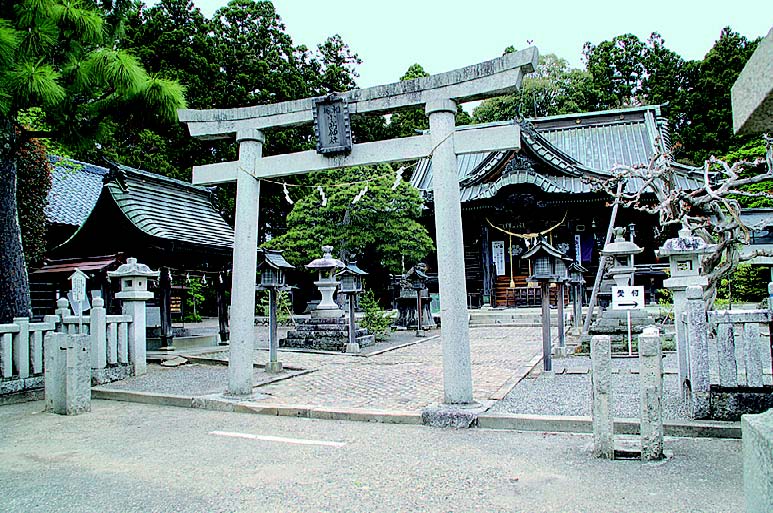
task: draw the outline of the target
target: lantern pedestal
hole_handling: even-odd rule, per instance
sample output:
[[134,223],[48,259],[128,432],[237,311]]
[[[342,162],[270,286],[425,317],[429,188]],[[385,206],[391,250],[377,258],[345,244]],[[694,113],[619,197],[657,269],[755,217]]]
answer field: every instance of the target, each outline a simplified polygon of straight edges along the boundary
[[334,301],[333,296],[338,286],[338,282],[334,280],[322,280],[314,282],[321,294],[321,301],[311,313],[311,318],[320,319],[340,318],[344,316],[344,312]]

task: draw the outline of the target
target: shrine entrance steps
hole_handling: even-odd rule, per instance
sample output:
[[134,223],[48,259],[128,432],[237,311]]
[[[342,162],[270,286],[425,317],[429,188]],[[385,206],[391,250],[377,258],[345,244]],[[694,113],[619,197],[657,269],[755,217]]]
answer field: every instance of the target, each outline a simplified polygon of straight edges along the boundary
[[[533,327],[541,326],[541,307],[532,307],[530,308],[485,309],[477,309],[469,310],[470,322],[470,326],[492,326]],[[556,311],[551,310],[551,326],[557,326],[558,320]],[[565,326],[570,327],[568,318]]]

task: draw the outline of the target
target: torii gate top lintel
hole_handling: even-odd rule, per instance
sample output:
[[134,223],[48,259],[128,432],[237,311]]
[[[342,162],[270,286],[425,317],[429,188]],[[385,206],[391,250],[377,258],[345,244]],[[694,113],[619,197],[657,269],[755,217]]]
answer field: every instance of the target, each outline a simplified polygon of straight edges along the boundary
[[[538,62],[538,51],[535,46],[480,63],[444,73],[390,84],[348,91],[340,94],[348,103],[350,113],[369,113],[391,112],[401,108],[424,104],[433,99],[451,99],[458,102],[474,101],[513,92],[517,89],[524,74],[534,71]],[[179,120],[188,124],[191,136],[206,139],[228,138],[243,130],[306,124],[312,122],[312,109],[314,97],[272,104],[230,109],[214,109],[200,110],[182,109],[178,111]]]

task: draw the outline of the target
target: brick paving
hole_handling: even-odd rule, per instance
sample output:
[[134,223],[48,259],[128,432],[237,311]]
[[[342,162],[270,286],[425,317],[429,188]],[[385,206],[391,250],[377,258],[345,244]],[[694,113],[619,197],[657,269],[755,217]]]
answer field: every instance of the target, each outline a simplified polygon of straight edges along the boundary
[[[258,387],[256,391],[269,396],[266,402],[320,407],[339,407],[396,410],[418,410],[429,404],[442,401],[442,338],[429,336],[427,340],[410,346],[366,358],[343,355],[323,355],[281,351],[280,360],[287,366],[315,369],[310,373],[283,381]],[[541,352],[540,327],[486,327],[470,329],[474,400],[485,402],[497,398],[497,393],[503,386],[528,373],[528,363]],[[266,356],[260,353],[256,359],[260,362],[265,361]]]

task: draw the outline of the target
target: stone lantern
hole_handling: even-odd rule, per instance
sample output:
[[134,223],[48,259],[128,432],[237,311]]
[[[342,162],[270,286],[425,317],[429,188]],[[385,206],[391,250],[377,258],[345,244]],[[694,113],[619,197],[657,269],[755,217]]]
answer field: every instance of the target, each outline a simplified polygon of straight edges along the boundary
[[341,261],[332,257],[333,246],[322,246],[323,257],[314,260],[305,266],[309,269],[318,271],[318,281],[314,282],[321,294],[321,301],[311,313],[312,318],[340,318],[344,316],[344,313],[332,298],[338,286],[338,282],[336,279],[336,270],[346,267]]
[[135,362],[135,375],[141,375],[146,373],[146,336],[144,327],[146,326],[146,314],[145,305],[146,301],[153,298],[153,293],[147,290],[149,279],[158,279],[160,271],[152,271],[147,265],[138,263],[136,258],[128,258],[126,263],[122,265],[116,270],[107,273],[110,278],[119,278],[122,291],[116,293],[115,297],[121,300],[123,313],[132,317],[132,323],[129,330],[135,330],[133,338],[130,334],[129,339],[135,342],[129,346],[130,353],[129,358]]
[[[708,278],[702,275],[702,256],[716,250],[716,244],[708,244],[702,239],[693,235],[688,228],[684,227],[678,232],[678,237],[667,240],[660,249],[655,252],[658,258],[668,257],[671,277],[663,281],[663,286],[673,292],[673,300],[677,354],[679,367],[679,378],[685,398],[690,392],[689,386],[691,382],[688,355],[692,353],[688,348],[687,327],[684,319],[687,308],[687,300],[686,289],[691,286],[699,286],[704,289],[708,284]],[[703,412],[696,412],[699,417]]]
[[405,278],[410,285],[412,289],[416,291],[417,297],[417,315],[416,336],[419,337],[424,336],[422,324],[422,313],[423,308],[422,303],[422,293],[427,288],[427,284],[429,280],[429,276],[424,272],[427,267],[425,263],[419,263],[410,269],[408,273],[406,273]]
[[361,293],[363,290],[363,276],[367,275],[368,273],[359,268],[355,262],[351,262],[344,267],[344,269],[337,274],[337,276],[340,281],[339,292],[345,294],[349,295]]
[[368,273],[358,267],[355,262],[350,262],[344,269],[336,275],[340,280],[340,293],[344,294],[348,296],[349,317],[348,321],[349,335],[346,350],[347,353],[359,353],[360,347],[356,336],[355,307],[356,295],[363,291],[363,286],[362,277]]
[[257,288],[269,291],[269,361],[265,367],[266,372],[271,373],[276,373],[281,371],[283,367],[278,359],[277,316],[276,312],[277,306],[277,290],[281,290],[286,288],[286,271],[295,268],[286,261],[282,254],[282,251],[274,250],[264,250],[263,253],[264,260],[257,266],[260,273],[260,284]]
[[625,227],[617,227],[613,229],[615,236],[614,241],[605,245],[600,254],[611,258],[613,263],[612,267],[609,272],[612,276],[615,282],[616,286],[621,287],[632,285],[632,279],[635,268],[633,264],[633,256],[642,252],[643,248],[630,241],[625,240],[624,235],[625,231]]
[[[550,294],[549,289],[550,283],[559,283],[561,287],[558,302],[561,306],[559,315],[563,316],[563,282],[566,278],[566,263],[563,259],[564,255],[545,240],[541,239],[521,258],[529,258],[532,263],[532,274],[526,280],[530,282],[536,282],[540,284],[542,296],[542,314],[543,364],[545,373],[552,373],[552,350],[549,303]],[[558,320],[561,325],[560,329],[563,333],[563,319]],[[561,344],[562,337],[560,334],[559,346],[563,348]]]
[[563,279],[559,274],[561,267],[566,265],[561,260],[564,255],[542,238],[532,248],[521,257],[530,259],[532,263],[532,274],[526,280],[530,282],[547,283],[555,283]]

